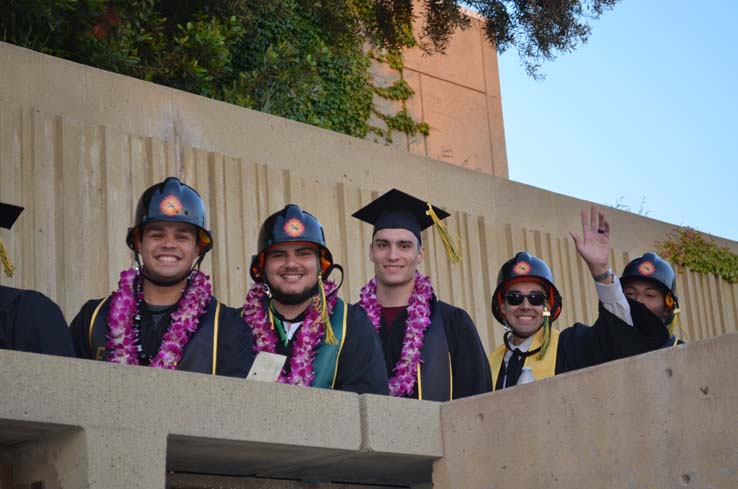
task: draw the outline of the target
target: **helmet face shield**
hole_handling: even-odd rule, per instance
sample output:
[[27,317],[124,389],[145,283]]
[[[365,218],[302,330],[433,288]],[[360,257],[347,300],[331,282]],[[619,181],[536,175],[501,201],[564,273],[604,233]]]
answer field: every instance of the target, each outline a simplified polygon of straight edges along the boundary
[[250,269],[250,275],[254,281],[264,281],[264,272],[265,252],[275,245],[286,243],[294,243],[301,242],[313,244],[318,248],[321,272],[324,276],[333,265],[333,258],[326,245],[323,228],[319,221],[312,215],[294,204],[290,204],[280,211],[267,218],[261,227],[258,238],[258,252],[252,258]]
[[128,246],[131,250],[136,251],[135,246],[136,240],[141,238],[141,233],[145,225],[154,222],[180,222],[190,224],[196,227],[197,244],[201,257],[213,247],[212,235],[206,226],[206,214],[204,202],[197,191],[174,177],[169,177],[163,181],[149,188],[142,195],[137,205],[134,226],[129,228],[126,240]]
[[546,291],[546,302],[550,311],[550,322],[555,321],[561,313],[562,307],[562,299],[554,283],[553,276],[549,267],[544,261],[526,252],[519,252],[511,259],[504,263],[498,274],[497,287],[492,296],[492,312],[498,322],[505,325],[505,319],[502,311],[501,304],[505,300],[504,295],[507,288],[516,282],[529,281],[540,283]]

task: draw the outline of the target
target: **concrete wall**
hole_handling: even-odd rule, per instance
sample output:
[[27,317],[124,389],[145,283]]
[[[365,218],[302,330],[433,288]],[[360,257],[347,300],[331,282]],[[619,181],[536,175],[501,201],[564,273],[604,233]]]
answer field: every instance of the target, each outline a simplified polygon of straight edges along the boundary
[[[0,470],[2,489],[40,483],[47,489],[191,489],[212,488],[253,489],[348,489],[357,483],[379,486],[449,489],[622,487],[735,489],[738,477],[738,333],[644,355],[481,396],[443,403],[355,394],[186,373],[0,350]],[[264,480],[253,476],[311,482]]]
[[[321,481],[358,481],[363,483],[412,485],[431,480],[431,462],[441,456],[440,403],[312,389],[181,372],[166,371],[0,350],[0,466],[11,465],[14,483],[46,482],[46,489],[69,489],[164,488],[166,471],[236,476],[253,475]],[[186,477],[171,482],[186,487]]]
[[434,489],[551,488],[640,488],[659,489],[692,488],[732,489],[738,486],[738,358],[735,354],[738,344],[738,335],[732,334],[681,347],[662,350],[494,393],[444,404],[442,408],[444,455],[434,466],[433,485]]
[[[567,231],[580,229],[579,212],[586,202],[369,142],[76,64],[0,43],[0,199],[27,207],[11,233],[3,229],[2,237],[19,271],[12,280],[0,275],[0,284],[39,289],[58,301],[70,321],[86,299],[104,296],[117,285],[119,271],[133,262],[124,240],[138,197],[145,188],[169,175],[177,175],[198,189],[206,200],[216,245],[203,265],[212,275],[217,296],[231,305],[242,305],[248,285],[247,268],[262,220],[291,201],[320,217],[335,259],[347,268],[342,297],[356,301],[360,287],[373,275],[366,252],[372,229],[349,216],[352,212],[393,186],[430,200],[451,212],[448,224],[463,237],[465,259],[460,266],[451,266],[435,235],[425,233],[426,260],[422,270],[431,276],[439,297],[466,309],[476,321],[482,340],[489,350],[501,342],[502,328],[493,319],[488,305],[500,265],[517,251],[527,249],[550,263],[564,298],[564,311],[556,324],[562,328],[576,321],[592,322],[596,313],[596,294],[585,266],[578,258]],[[716,277],[684,272],[677,278],[687,336],[693,340],[735,331],[738,320],[738,287]],[[613,228],[613,268],[620,271],[629,258],[650,249],[675,226],[613,209],[606,210]],[[738,243],[718,240],[737,252]]]

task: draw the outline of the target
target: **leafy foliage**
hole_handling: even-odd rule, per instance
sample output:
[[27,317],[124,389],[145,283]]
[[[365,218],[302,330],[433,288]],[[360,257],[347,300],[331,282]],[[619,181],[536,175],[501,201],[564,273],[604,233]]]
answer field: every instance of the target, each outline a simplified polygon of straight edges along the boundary
[[10,5],[0,16],[0,39],[57,56],[288,118],[360,137],[366,136],[373,95],[368,57],[363,48],[364,40],[352,2],[334,2],[330,5],[302,0],[274,0],[267,2],[243,0],[183,0],[176,2],[157,0],[10,0]]
[[[454,30],[467,27],[470,21],[460,8],[467,5],[477,10],[485,20],[487,38],[502,52],[515,45],[529,74],[537,77],[541,62],[554,59],[557,53],[574,50],[591,32],[587,20],[595,19],[620,0],[423,0],[334,0],[330,2],[303,0],[180,0],[176,2],[161,0],[6,0],[7,6],[0,11],[0,39],[49,54],[359,137],[382,130],[370,127],[367,122],[374,109],[372,101],[374,94],[403,102],[400,113],[384,117],[388,127],[385,136],[391,141],[391,130],[427,134],[428,126],[409,117],[404,102],[413,92],[402,79],[395,87],[374,88],[369,72],[370,60],[363,47],[367,40],[379,48],[390,67],[402,72],[401,48],[418,45],[428,52],[443,52]],[[414,36],[413,21],[420,18],[418,40]]]
[[452,33],[458,28],[466,28],[470,20],[462,14],[460,7],[469,7],[477,11],[484,20],[487,37],[501,53],[512,47],[517,48],[522,64],[531,77],[540,78],[540,67],[543,62],[554,60],[559,52],[571,52],[580,44],[586,42],[591,30],[589,21],[597,19],[606,11],[613,8],[620,0],[426,0],[421,3],[422,12],[414,11],[412,0],[378,0],[370,3],[373,7],[368,24],[370,33],[377,44],[390,49],[407,44],[408,34],[413,18],[425,14],[420,30],[419,43],[425,50],[443,52]]
[[703,235],[691,228],[682,228],[669,235],[667,240],[657,243],[657,252],[662,256],[681,268],[686,266],[693,270],[698,272],[718,275],[730,283],[738,283],[738,254],[733,253],[726,247],[719,246],[711,240],[706,239]]

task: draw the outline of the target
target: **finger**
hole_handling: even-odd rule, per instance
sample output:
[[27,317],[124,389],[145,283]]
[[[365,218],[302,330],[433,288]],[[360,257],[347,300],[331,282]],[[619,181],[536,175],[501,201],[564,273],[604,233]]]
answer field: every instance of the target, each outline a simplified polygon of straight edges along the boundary
[[587,224],[588,218],[586,212],[587,211],[583,209],[581,212],[582,230],[585,237],[587,233]]
[[605,234],[609,236],[610,228],[610,224],[608,220],[603,215],[602,218],[602,227],[605,231]]
[[590,210],[590,222],[591,230],[595,232],[598,228],[597,227],[597,222],[598,216],[596,208],[593,204]]
[[580,247],[580,241],[578,235],[574,234],[573,232],[569,232],[569,233],[575,244],[575,246],[578,250]]

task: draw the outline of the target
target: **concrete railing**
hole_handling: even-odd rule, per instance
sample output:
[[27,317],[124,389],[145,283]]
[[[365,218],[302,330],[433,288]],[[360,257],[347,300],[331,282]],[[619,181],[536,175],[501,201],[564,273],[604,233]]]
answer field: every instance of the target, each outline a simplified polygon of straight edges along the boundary
[[690,488],[735,489],[738,482],[738,334],[730,335],[649,353],[495,393],[442,404],[442,422],[444,457],[434,465],[433,484],[434,489],[544,488],[638,488],[661,489]]
[[430,481],[432,462],[441,456],[440,404],[379,396],[355,394],[136,367],[0,350],[0,465],[12,465],[14,484],[44,481],[46,489],[115,488],[164,489],[167,470],[186,473],[262,476],[276,478],[353,481],[376,484],[413,485]]
[[[371,228],[350,217],[352,212],[393,186],[430,200],[450,211],[449,226],[463,237],[465,259],[460,266],[451,266],[436,235],[425,233],[426,259],[422,270],[431,276],[439,298],[466,309],[475,321],[488,352],[501,343],[503,328],[494,321],[489,304],[499,267],[517,251],[528,250],[550,263],[564,300],[564,311],[555,326],[564,328],[576,321],[593,322],[597,311],[596,294],[587,270],[577,255],[567,231],[580,229],[579,212],[586,202],[354,138],[65,61],[0,42],[0,199],[27,207],[12,232],[2,231],[2,237],[19,271],[12,281],[0,275],[0,284],[41,290],[59,303],[70,321],[86,299],[104,296],[117,285],[119,271],[133,262],[124,240],[138,197],[146,187],[175,174],[198,189],[206,201],[216,244],[203,266],[212,276],[218,298],[234,306],[242,305],[249,282],[247,270],[262,220],[289,202],[297,203],[320,218],[335,260],[347,271],[341,295],[348,300],[357,300],[360,287],[374,274],[367,256]],[[738,323],[738,284],[686,271],[676,280],[688,339],[693,340],[736,331]],[[675,226],[613,209],[606,210],[613,229],[612,265],[620,271],[628,259],[650,249]],[[718,239],[719,243],[738,251],[738,243]]]
[[610,363],[495,393],[444,403],[354,394],[87,361],[0,350],[0,487],[27,487],[40,482],[45,489],[145,489],[217,487],[295,489],[320,487],[313,484],[244,479],[237,476],[425,487],[440,489],[487,489],[493,487],[646,487],[650,488],[701,487],[735,489],[738,476],[738,335],[733,334]]

